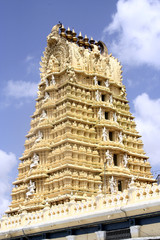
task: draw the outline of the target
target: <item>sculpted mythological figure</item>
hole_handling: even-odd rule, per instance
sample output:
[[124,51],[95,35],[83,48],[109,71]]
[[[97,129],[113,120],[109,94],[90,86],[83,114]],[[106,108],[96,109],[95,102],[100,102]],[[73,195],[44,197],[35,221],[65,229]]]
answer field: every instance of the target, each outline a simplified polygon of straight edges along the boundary
[[119,140],[119,144],[120,142],[122,145],[123,141],[123,136],[121,131],[118,136]]
[[37,166],[39,162],[39,157],[35,152],[32,159],[32,162],[30,166],[30,169]]
[[115,111],[113,114],[113,118],[116,123],[117,121],[117,115]]
[[110,95],[109,100],[110,104],[113,104],[113,99],[112,95]]
[[56,83],[54,75],[52,75],[51,85],[56,85]]
[[34,194],[35,190],[35,184],[34,181],[33,183],[31,179],[28,186],[28,190],[29,190],[26,194],[26,196],[27,198],[32,195]]
[[127,154],[124,154],[123,157],[124,167],[127,167],[128,162],[128,158]]
[[98,89],[95,93],[95,95],[96,101],[100,101],[101,99],[101,94]]
[[109,85],[109,81],[108,78],[105,82],[105,85],[108,89]]
[[40,115],[40,120],[42,120],[47,117],[47,114],[45,110],[43,110],[41,116]]
[[111,193],[112,194],[116,192],[117,184],[117,183],[113,176],[112,176],[109,181],[109,182]]
[[69,79],[71,82],[76,81],[76,77],[74,69],[72,67],[68,67],[67,71]]
[[37,139],[35,141],[36,143],[40,141],[41,139],[42,141],[43,135],[42,133],[39,129]]
[[98,192],[101,193],[102,191],[102,184],[99,184],[98,188],[99,188]]
[[98,112],[98,118],[100,121],[103,117],[103,113],[101,107]]
[[107,150],[105,154],[105,156],[107,163],[108,166],[111,166],[113,161],[113,155],[109,153],[111,152],[108,150]]
[[45,92],[45,93],[44,97],[43,102],[47,101],[50,97],[49,93]]
[[97,76],[95,76],[94,79],[94,84],[97,85],[98,85]]
[[104,127],[102,133],[102,137],[103,141],[107,141],[108,137],[108,130],[107,132],[106,127]]
[[129,187],[136,185],[135,184],[136,177],[133,175],[132,176],[131,181],[129,185]]

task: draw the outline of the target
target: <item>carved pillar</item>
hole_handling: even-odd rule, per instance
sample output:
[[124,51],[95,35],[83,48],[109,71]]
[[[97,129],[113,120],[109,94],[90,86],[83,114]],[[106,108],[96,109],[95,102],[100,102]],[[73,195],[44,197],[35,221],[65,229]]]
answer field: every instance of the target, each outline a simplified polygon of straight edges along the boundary
[[65,238],[68,240],[75,240],[75,236],[74,235],[70,235]]
[[95,232],[97,236],[97,240],[105,240],[106,238],[106,231],[98,231],[96,232]]
[[140,233],[140,226],[138,225],[134,225],[136,226],[130,226],[130,230],[131,236],[132,238],[136,238],[139,237]]

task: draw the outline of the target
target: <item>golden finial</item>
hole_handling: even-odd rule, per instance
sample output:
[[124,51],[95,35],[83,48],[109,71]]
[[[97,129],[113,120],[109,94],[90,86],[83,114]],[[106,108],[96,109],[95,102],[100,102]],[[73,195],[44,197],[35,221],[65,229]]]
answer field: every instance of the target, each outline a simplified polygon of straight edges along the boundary
[[76,34],[73,28],[72,32],[73,42],[77,42],[77,39]]
[[61,31],[60,35],[63,37],[66,38],[65,30],[66,30],[64,27],[63,23],[60,29]]
[[71,41],[72,39],[72,32],[68,26],[68,29],[66,31],[66,36],[68,41]]
[[93,40],[92,36],[89,42],[91,43],[89,44],[94,44],[95,40]]
[[81,33],[80,31],[78,38],[78,44],[80,47],[83,46],[84,42],[83,43],[83,38]]
[[89,48],[90,46],[91,50],[94,48],[94,44],[95,40],[93,40],[92,36],[89,42],[90,44]]
[[88,40],[89,40],[87,36],[88,35],[85,35],[84,40],[84,47],[87,49],[89,46]]

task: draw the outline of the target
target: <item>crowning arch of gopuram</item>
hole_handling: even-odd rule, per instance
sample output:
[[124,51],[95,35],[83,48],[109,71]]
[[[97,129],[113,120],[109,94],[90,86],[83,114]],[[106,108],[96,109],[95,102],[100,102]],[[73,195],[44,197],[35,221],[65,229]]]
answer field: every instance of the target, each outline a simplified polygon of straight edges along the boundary
[[20,159],[18,178],[13,182],[12,197],[12,202],[1,221],[0,230],[5,231],[22,227],[47,221],[55,221],[87,212],[91,213],[103,209],[110,209],[114,206],[124,206],[131,203],[141,201],[145,198],[149,199],[154,195],[156,199],[159,195],[160,190],[152,176],[150,163],[143,149],[143,144],[139,134],[136,129],[134,118],[130,112],[125,87],[122,83],[122,67],[119,61],[109,53],[105,44],[101,41],[97,42],[87,37],[82,37],[81,33],[77,37],[74,30],[66,29],[59,24],[54,26],[47,38],[47,46],[41,61],[41,77],[35,111],[32,117],[30,130],[26,137],[24,153]]

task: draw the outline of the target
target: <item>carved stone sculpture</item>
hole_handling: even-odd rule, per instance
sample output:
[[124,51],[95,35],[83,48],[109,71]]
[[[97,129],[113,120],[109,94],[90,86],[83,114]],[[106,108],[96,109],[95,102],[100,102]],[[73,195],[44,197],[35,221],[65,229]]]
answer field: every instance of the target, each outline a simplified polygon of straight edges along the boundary
[[39,162],[39,157],[35,152],[32,159],[32,162],[30,166],[30,170],[31,169],[37,166]]
[[40,120],[42,120],[46,118],[47,116],[47,114],[45,110],[43,110],[41,116],[40,115]]
[[27,199],[29,196],[30,196],[34,194],[35,190],[35,184],[34,181],[33,183],[31,179],[28,186],[28,192],[26,194]]
[[107,141],[108,139],[108,130],[107,132],[106,127],[104,127],[102,133],[102,137],[103,141]]
[[113,176],[109,179],[109,184],[111,192],[111,194],[114,194],[117,190],[117,183]]
[[123,142],[123,136],[121,131],[118,136],[119,140],[119,143],[122,144]]
[[124,167],[127,167],[128,162],[128,158],[127,154],[124,154],[123,157]]
[[55,78],[53,74],[52,76],[51,85],[54,85],[55,87],[56,83]]
[[97,85],[98,85],[97,76],[95,76],[94,79],[94,84]]
[[98,119],[101,120],[103,119],[103,115],[102,108],[100,108],[98,112]]
[[113,114],[113,118],[116,123],[117,121],[117,115],[115,111]]
[[38,133],[37,140],[36,138],[35,143],[38,143],[41,139],[42,141],[43,136],[42,132],[39,130]]
[[108,166],[111,166],[113,162],[113,156],[108,149],[105,154],[106,161]]
[[109,85],[109,81],[108,78],[105,82],[105,85],[108,89]]
[[100,101],[101,99],[101,94],[98,89],[95,93],[95,95],[96,101]]
[[110,95],[109,100],[110,104],[113,104],[113,99],[112,95]]
[[50,97],[50,96],[48,92],[45,92],[45,93],[44,97],[43,102],[46,102]]

